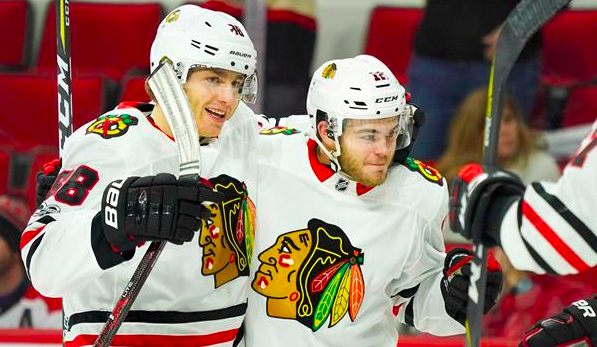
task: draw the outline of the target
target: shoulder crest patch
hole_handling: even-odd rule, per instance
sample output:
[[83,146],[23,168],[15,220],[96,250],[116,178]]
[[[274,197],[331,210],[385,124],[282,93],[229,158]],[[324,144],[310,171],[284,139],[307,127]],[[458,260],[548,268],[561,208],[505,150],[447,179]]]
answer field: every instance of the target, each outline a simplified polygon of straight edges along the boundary
[[403,164],[411,171],[416,172],[420,174],[428,181],[437,184],[441,186],[443,185],[443,176],[437,170],[430,166],[416,159],[408,157]]
[[127,133],[129,127],[133,126],[138,124],[138,119],[135,117],[128,114],[120,114],[116,115],[105,115],[101,116],[86,129],[86,134],[96,134],[105,139],[108,139],[121,136]]
[[288,127],[278,126],[270,128],[266,129],[265,129],[260,132],[261,135],[278,135],[276,134],[293,135],[299,133],[300,133],[300,131],[294,128]]

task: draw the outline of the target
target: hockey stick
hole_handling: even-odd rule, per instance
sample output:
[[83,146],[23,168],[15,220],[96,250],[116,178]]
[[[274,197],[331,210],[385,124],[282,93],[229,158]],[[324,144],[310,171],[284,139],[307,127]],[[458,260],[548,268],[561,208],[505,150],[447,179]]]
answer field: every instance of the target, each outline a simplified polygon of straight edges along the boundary
[[63,151],[66,139],[73,133],[72,98],[71,85],[72,87],[71,72],[70,36],[69,0],[56,0],[56,43],[57,65],[57,76],[58,90],[57,94],[58,106],[59,146],[59,154]]
[[[164,113],[175,138],[179,154],[180,177],[189,177],[197,180],[199,174],[199,168],[200,148],[196,122],[181,84],[176,76],[170,60],[164,58],[159,67],[149,76],[149,84],[151,89],[156,97],[158,104]],[[151,243],[103,327],[93,346],[109,346],[120,326],[124,320],[137,296],[158,259],[166,243],[163,241]]]
[[[492,62],[488,91],[488,101],[484,137],[484,147],[483,164],[490,170],[494,170],[497,157],[497,148],[502,105],[503,90],[508,77],[519,55],[529,38],[548,20],[572,0],[522,0],[508,16],[500,32]],[[481,230],[472,232],[474,254],[471,269],[471,279],[468,294],[466,329],[467,335],[467,345],[476,347],[480,345],[481,326],[486,288],[487,270],[487,250],[481,243]]]

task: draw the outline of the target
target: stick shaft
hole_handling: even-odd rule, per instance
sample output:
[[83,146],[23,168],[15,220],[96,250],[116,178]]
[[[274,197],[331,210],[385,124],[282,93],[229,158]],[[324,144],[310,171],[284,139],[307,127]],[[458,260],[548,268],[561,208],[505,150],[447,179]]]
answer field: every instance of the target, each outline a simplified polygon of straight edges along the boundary
[[70,28],[69,5],[69,0],[55,0],[56,10],[56,32],[57,74],[58,94],[57,92],[58,108],[59,146],[59,152],[61,156],[66,140],[73,132],[72,99],[71,58],[70,53]]

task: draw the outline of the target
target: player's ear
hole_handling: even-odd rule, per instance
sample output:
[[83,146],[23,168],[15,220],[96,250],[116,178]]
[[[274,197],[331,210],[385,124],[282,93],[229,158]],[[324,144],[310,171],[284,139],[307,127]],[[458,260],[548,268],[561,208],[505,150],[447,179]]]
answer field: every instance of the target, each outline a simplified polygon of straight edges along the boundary
[[319,138],[327,149],[332,149],[334,148],[333,132],[329,129],[327,121],[321,120],[317,125],[317,133]]

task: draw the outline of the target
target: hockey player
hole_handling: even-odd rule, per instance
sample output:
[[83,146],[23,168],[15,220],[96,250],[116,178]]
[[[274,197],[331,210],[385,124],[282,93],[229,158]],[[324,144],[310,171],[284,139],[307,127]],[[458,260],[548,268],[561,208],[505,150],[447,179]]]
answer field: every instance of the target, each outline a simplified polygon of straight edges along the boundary
[[[78,129],[68,140],[62,160],[62,169],[47,198],[32,217],[22,236],[21,247],[22,258],[33,284],[42,294],[63,298],[65,346],[75,346],[92,344],[145,251],[144,241],[169,241],[114,340],[112,345],[141,346],[173,345],[180,346],[231,345],[243,320],[248,288],[248,262],[252,247],[252,229],[243,227],[253,223],[253,214],[244,183],[242,153],[243,133],[255,134],[254,116],[241,101],[254,97],[255,49],[243,26],[230,16],[187,4],[171,12],[161,23],[151,50],[151,68],[156,68],[164,55],[172,60],[196,118],[202,143],[201,174],[208,180],[201,183],[178,178],[178,152],[159,104],[125,104]],[[212,227],[210,236],[215,246],[206,247],[196,231],[208,221]],[[203,207],[205,201],[216,202],[216,206]],[[220,263],[228,264],[226,268],[213,268]]]
[[[498,245],[503,249],[513,266],[521,270],[562,275],[579,273],[597,265],[597,222],[593,215],[597,194],[597,152],[593,149],[597,143],[597,121],[590,134],[585,138],[576,154],[565,168],[557,183],[533,182],[526,190],[516,175],[505,171],[488,172],[479,164],[469,164],[462,169],[452,185],[450,203],[450,223],[452,228],[469,239],[475,231],[482,233],[482,242],[487,246]],[[556,346],[584,338],[592,340],[593,346],[597,341],[597,302],[594,298],[576,302],[564,309],[563,313],[538,323],[524,337],[523,346]]]
[[[448,209],[448,195],[445,181],[437,171],[414,159],[406,159],[403,165],[393,165],[394,154],[410,144],[412,115],[406,111],[404,89],[385,65],[371,55],[327,62],[314,73],[306,104],[313,127],[307,135],[294,129],[264,132],[258,141],[257,162],[259,169],[258,185],[248,189],[255,194],[257,206],[257,236],[251,270],[252,288],[249,294],[249,307],[245,320],[247,346],[341,346],[348,342],[366,346],[394,346],[398,338],[396,317],[392,316],[392,306],[399,306],[398,319],[420,330],[438,335],[462,334],[466,307],[466,294],[470,273],[470,253],[460,249],[444,254],[442,231]],[[487,310],[493,305],[501,286],[501,273],[496,263],[491,263],[487,296]]]

